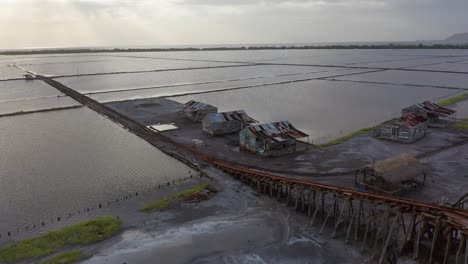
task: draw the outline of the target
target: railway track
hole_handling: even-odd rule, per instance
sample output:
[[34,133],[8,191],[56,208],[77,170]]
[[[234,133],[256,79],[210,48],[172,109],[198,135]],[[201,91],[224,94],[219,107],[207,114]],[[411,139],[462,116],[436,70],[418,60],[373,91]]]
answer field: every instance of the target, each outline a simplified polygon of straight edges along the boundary
[[[162,141],[188,153],[232,175],[262,193],[274,197],[299,211],[307,214],[311,219],[310,224],[314,226],[319,220],[321,226],[320,233],[324,232],[325,226],[332,226],[333,230],[332,237],[341,236],[345,238],[346,243],[359,243],[362,250],[366,250],[373,255],[378,263],[394,263],[399,256],[410,250],[414,259],[419,259],[427,263],[462,263],[461,258],[465,256],[464,264],[468,264],[468,211],[463,209],[431,204],[384,195],[365,192],[318,183],[289,178],[247,168],[221,160],[199,152],[151,130],[145,126],[94,100],[52,79],[42,76],[37,77],[91,109],[107,117],[156,147]],[[420,254],[425,247],[431,253],[424,255]],[[176,157],[187,162],[183,157]],[[431,155],[437,152],[432,151]]]

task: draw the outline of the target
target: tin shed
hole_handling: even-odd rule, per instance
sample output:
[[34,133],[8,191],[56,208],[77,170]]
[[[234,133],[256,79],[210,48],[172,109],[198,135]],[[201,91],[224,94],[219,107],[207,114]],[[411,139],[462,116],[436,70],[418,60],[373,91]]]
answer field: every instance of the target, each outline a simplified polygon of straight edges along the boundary
[[245,111],[241,110],[236,111],[216,113],[212,113],[208,114],[203,118],[202,123],[203,131],[211,135],[220,135],[232,133],[236,132],[249,125],[257,122],[256,120],[248,116]]
[[297,139],[306,138],[308,135],[297,129],[287,121],[283,121],[281,122],[277,122],[266,124],[262,124],[251,126],[241,130],[239,139],[240,141],[240,148],[251,152],[267,156],[276,156],[288,153],[296,152],[296,143]]
[[411,143],[425,136],[426,133],[428,120],[424,117],[419,115],[411,114],[407,114],[401,117],[393,119],[382,123],[378,129],[378,136],[381,138],[387,139],[403,143]]
[[181,112],[184,116],[196,122],[201,122],[205,115],[209,114],[210,113],[217,113],[217,108],[211,105],[204,103],[191,100],[185,104],[184,108]]

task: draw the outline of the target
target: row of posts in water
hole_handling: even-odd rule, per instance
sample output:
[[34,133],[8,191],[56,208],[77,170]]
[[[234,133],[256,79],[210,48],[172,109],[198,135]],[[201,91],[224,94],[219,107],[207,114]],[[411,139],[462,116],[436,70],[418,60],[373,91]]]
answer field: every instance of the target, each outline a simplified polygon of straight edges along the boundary
[[[51,224],[69,220],[75,216],[85,214],[93,211],[102,209],[107,206],[111,206],[111,205],[137,197],[143,193],[148,193],[154,190],[162,189],[162,188],[177,184],[192,178],[195,176],[189,170],[189,176],[184,178],[180,178],[176,180],[162,184],[157,185],[152,188],[148,188],[147,190],[138,192],[130,193],[123,195],[118,198],[99,203],[93,206],[80,209],[74,213],[70,213],[65,216],[61,216],[51,217],[50,219],[44,220],[37,224],[31,224],[24,226],[26,227],[11,229],[15,231],[9,231],[5,233],[0,233],[0,239],[8,237],[9,238],[13,237],[15,234],[19,234],[23,231],[27,232],[35,230],[46,226]],[[195,177],[201,177],[201,173],[196,173]]]

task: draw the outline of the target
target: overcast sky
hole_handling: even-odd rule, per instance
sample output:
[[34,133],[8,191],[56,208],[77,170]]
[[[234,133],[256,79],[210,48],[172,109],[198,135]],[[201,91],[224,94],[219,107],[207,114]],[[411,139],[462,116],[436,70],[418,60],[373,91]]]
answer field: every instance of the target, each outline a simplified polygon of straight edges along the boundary
[[40,47],[114,46],[145,45],[241,44],[246,43],[287,43],[320,42],[380,41],[428,40],[445,38],[453,33],[468,32],[468,0],[275,0],[70,0],[0,0],[0,49]]

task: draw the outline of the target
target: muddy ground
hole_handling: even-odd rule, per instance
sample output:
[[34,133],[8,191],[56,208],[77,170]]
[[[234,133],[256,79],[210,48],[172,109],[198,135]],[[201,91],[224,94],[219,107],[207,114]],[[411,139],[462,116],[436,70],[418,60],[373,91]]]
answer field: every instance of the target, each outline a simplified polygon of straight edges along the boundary
[[367,258],[359,253],[355,247],[345,245],[342,240],[330,239],[331,230],[326,231],[323,235],[318,235],[318,227],[309,227],[307,217],[294,211],[273,199],[256,194],[251,188],[214,169],[207,169],[208,174],[212,179],[211,184],[220,191],[209,200],[198,203],[181,203],[176,207],[166,211],[146,214],[144,221],[139,221],[131,228],[114,238],[102,243],[93,249],[94,256],[83,263],[93,264],[103,263],[268,263],[364,263]]

